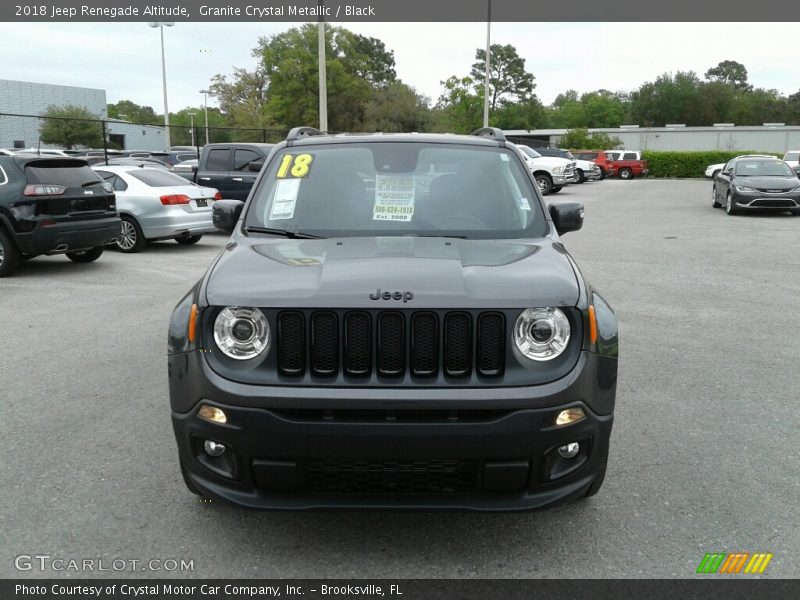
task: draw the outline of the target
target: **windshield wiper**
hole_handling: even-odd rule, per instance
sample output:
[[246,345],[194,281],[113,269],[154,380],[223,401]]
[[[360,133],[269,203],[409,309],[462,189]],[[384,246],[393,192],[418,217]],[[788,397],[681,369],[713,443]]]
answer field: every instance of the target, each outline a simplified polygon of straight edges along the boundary
[[271,228],[259,227],[246,227],[246,231],[249,232],[269,234],[283,236],[292,239],[325,239],[324,236],[320,236],[301,232]]
[[81,187],[87,187],[91,185],[103,184],[102,183],[104,182],[101,180],[95,180],[93,181],[89,181],[85,183],[81,184]]

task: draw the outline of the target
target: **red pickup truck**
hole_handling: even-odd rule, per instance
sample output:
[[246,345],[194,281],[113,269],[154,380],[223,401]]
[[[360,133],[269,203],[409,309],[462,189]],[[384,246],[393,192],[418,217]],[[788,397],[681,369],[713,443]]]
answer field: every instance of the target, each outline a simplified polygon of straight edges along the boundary
[[641,153],[637,151],[632,151],[622,150],[620,151],[607,151],[606,155],[618,177],[622,179],[632,179],[639,176],[646,176],[648,173],[648,165],[647,161],[641,159]]
[[601,179],[614,176],[615,174],[613,167],[612,161],[606,156],[606,152],[602,150],[576,150],[571,152],[576,159],[591,161],[597,164],[601,170]]

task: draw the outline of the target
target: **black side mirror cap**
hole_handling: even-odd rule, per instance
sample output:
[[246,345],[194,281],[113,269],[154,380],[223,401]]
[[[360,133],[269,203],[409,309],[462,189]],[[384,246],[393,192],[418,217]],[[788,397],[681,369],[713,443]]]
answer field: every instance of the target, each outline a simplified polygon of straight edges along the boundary
[[584,220],[584,207],[581,202],[573,201],[552,202],[548,207],[549,212],[552,218],[558,233],[562,235],[568,232],[581,230]]
[[241,215],[242,209],[244,206],[244,202],[237,200],[219,200],[213,202],[212,219],[213,225],[219,230],[229,234],[232,233]]
[[262,169],[265,163],[265,159],[260,159],[252,161],[248,164],[248,169],[251,171],[258,172]]

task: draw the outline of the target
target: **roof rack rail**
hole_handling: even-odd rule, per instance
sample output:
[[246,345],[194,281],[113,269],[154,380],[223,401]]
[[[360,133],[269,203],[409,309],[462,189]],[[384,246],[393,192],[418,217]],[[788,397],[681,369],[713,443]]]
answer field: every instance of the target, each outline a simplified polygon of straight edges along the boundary
[[286,140],[288,142],[292,142],[306,137],[322,135],[326,135],[325,133],[316,128],[310,127],[296,127],[291,129],[287,135]]
[[473,131],[470,135],[493,138],[497,141],[505,142],[506,140],[505,135],[501,129],[494,127],[484,127]]

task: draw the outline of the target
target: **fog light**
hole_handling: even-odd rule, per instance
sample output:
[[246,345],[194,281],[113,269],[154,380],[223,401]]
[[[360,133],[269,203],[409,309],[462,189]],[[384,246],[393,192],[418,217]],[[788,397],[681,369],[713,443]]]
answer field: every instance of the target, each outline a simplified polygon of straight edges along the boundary
[[[570,459],[575,457],[579,453],[580,447],[579,443],[575,442],[558,447],[558,454],[562,457],[566,459]],[[207,445],[210,442],[206,442]]]
[[565,425],[579,421],[585,417],[585,411],[581,408],[572,408],[561,411],[558,415],[556,421],[557,426]]
[[220,456],[224,453],[226,449],[225,445],[211,440],[206,440],[204,443],[204,450],[209,456],[216,457]]
[[224,424],[227,422],[227,417],[223,410],[219,409],[219,408],[207,405],[202,405],[197,414],[202,418],[215,423]]

